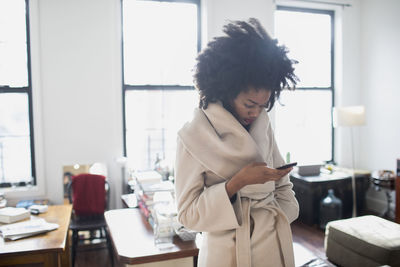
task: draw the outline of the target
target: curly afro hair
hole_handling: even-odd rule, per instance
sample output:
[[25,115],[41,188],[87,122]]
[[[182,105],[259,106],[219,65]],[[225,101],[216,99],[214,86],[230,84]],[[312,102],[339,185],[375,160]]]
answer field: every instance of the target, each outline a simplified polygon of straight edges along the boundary
[[248,22],[242,21],[234,21],[224,26],[223,30],[226,36],[217,37],[210,41],[205,49],[198,55],[194,75],[194,82],[196,87],[199,91],[200,97],[199,107],[206,109],[210,103],[221,101],[225,107],[229,107],[231,102],[237,97],[240,92],[249,90],[251,87],[257,90],[264,89],[271,91],[271,96],[267,104],[267,110],[270,111],[273,107],[276,100],[279,99],[280,93],[284,88],[294,89],[298,79],[294,73],[293,64],[298,63],[294,60],[290,60],[287,56],[288,51],[285,46],[277,45],[278,41],[271,38],[261,25],[257,19],[251,18]]

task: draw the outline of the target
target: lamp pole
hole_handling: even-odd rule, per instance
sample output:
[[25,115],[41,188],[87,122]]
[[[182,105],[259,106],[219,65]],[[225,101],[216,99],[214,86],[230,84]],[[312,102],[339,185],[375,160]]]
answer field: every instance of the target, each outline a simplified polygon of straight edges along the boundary
[[356,217],[357,215],[357,205],[356,198],[357,200],[356,193],[356,188],[355,165],[354,146],[354,127],[350,127],[351,133],[351,144],[352,168],[352,177],[351,175],[352,190],[353,206],[352,213],[352,217]]
[[351,176],[352,192],[353,204],[352,217],[357,217],[357,210],[356,183],[355,168],[354,135],[354,126],[361,125],[365,124],[365,106],[350,106],[348,107],[334,107],[333,112],[333,121],[334,127],[346,126],[350,126],[351,157],[352,165]]

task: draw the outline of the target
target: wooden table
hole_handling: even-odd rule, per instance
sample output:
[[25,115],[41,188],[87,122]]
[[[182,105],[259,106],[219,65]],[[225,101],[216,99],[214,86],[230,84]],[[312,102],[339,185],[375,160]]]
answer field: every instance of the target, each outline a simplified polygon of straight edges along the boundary
[[124,209],[112,210],[105,212],[105,217],[111,237],[116,257],[121,264],[142,264],[147,263],[147,266],[158,266],[156,262],[163,261],[163,266],[178,266],[182,263],[196,266],[198,251],[198,247],[197,243],[201,240],[191,241],[183,241],[175,235],[173,243],[173,247],[163,250],[158,249],[154,244],[153,232],[151,227],[144,217],[138,209],[131,208],[129,209]]
[[68,230],[72,207],[71,205],[61,205],[59,206],[49,206],[48,212],[35,216],[31,216],[31,219],[40,218],[44,218],[47,222],[59,224],[59,229],[42,234],[14,241],[6,241],[0,236],[0,266],[6,266],[24,264],[31,266],[43,266],[48,267],[61,266],[70,267],[69,252],[69,247]]

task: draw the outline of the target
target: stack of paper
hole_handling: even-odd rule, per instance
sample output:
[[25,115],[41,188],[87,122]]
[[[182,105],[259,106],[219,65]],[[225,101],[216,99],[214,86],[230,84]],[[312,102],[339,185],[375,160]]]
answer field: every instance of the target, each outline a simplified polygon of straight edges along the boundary
[[160,173],[159,173],[155,171],[151,170],[149,171],[144,171],[136,172],[133,174],[133,178],[135,178],[139,183],[144,184],[151,184],[158,183],[162,181],[162,177]]
[[0,226],[0,233],[5,240],[14,240],[30,236],[39,234],[57,229],[60,225],[53,223],[48,223],[42,218],[39,219],[34,219],[22,222]]
[[24,208],[6,207],[1,209],[0,210],[0,222],[3,223],[11,223],[31,217],[30,216],[30,212]]
[[154,171],[135,172],[132,177],[133,179],[130,185],[133,186],[134,191],[137,198],[137,204],[141,212],[148,220],[149,224],[153,226],[154,222],[152,215],[154,200],[153,198],[156,192],[162,192],[166,194],[160,194],[159,197],[164,201],[166,195],[170,197],[174,192],[174,186],[171,181],[162,181],[162,176],[158,172]]

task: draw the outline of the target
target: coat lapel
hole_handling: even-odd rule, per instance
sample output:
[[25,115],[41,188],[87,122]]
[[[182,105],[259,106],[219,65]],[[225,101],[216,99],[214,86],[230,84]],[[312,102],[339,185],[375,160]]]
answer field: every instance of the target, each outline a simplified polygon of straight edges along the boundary
[[208,169],[224,179],[228,179],[246,165],[252,162],[261,162],[266,161],[265,154],[266,146],[266,128],[269,126],[268,119],[265,109],[253,124],[249,133],[236,119],[236,118],[219,103],[210,103],[206,110],[196,109],[192,122],[186,124],[178,133],[183,143],[191,154]]
[[265,109],[260,114],[258,118],[253,123],[250,128],[249,133],[257,147],[259,153],[262,157],[264,162],[266,162],[271,168],[272,160],[271,162],[272,152],[272,139],[271,141],[272,136],[267,133],[272,133],[272,129],[270,129],[271,125],[269,121],[269,117]]

